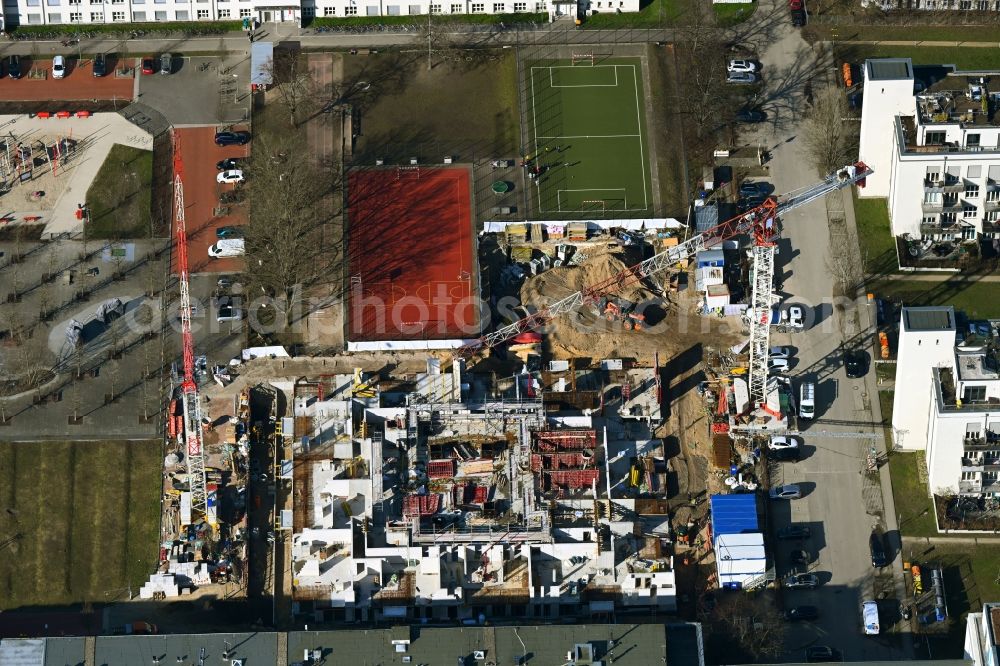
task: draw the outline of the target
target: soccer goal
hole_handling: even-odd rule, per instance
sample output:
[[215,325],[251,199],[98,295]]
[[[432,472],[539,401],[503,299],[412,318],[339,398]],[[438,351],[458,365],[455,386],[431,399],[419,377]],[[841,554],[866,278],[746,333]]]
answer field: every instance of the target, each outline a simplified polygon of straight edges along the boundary
[[412,179],[420,180],[420,166],[399,166],[396,170],[396,180],[399,181],[405,176]]
[[595,58],[593,52],[588,53],[573,53],[571,57],[572,65],[582,64],[586,64],[593,66],[595,62]]
[[600,210],[602,214],[606,212],[607,208],[607,201],[602,199],[603,200],[583,200],[581,203],[581,210],[592,211]]

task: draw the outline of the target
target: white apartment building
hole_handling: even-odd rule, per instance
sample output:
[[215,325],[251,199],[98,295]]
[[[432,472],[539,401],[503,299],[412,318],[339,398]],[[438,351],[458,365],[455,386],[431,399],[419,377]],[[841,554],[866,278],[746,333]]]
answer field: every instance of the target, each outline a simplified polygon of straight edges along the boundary
[[[4,25],[13,27],[18,25],[121,24],[187,21],[220,21],[250,18],[265,22],[293,22],[299,24],[315,17],[359,17],[481,14],[548,13],[550,20],[575,16],[578,2],[562,0],[412,0],[405,2],[398,0],[4,0]],[[585,12],[631,12],[639,10],[639,0],[588,0]]]
[[967,619],[966,635],[964,650],[964,658],[971,661],[973,666],[1000,666],[1000,604],[993,602],[984,604],[981,613],[969,613]]
[[1000,238],[1000,73],[951,73],[918,93],[913,92],[924,84],[916,81],[910,59],[877,59],[864,62],[863,103],[859,158],[875,170],[858,196],[887,198],[893,235],[925,240],[975,240],[980,236]]
[[952,307],[902,308],[893,415],[893,432],[896,445],[904,449],[924,450],[930,490],[936,495],[1000,495],[1000,354],[1000,322],[977,324],[975,332],[958,330]]

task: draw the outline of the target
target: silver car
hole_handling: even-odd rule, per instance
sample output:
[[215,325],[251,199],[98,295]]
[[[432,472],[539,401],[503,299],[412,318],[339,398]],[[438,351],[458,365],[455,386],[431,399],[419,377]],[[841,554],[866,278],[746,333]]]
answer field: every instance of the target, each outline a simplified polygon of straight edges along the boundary
[[729,72],[727,78],[727,83],[734,84],[753,84],[757,82],[757,78],[756,75],[750,72]]
[[784,581],[784,587],[790,589],[813,589],[819,586],[819,578],[815,574],[807,573],[789,575]]
[[802,496],[801,491],[799,486],[795,484],[785,484],[770,489],[769,493],[770,499],[780,499],[787,500],[800,499]]

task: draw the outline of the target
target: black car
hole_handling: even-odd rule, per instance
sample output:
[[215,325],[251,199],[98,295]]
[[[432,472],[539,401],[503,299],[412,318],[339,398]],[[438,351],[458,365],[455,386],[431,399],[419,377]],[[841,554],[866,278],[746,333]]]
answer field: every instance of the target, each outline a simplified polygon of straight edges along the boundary
[[171,53],[163,53],[160,57],[159,73],[162,75],[168,75],[172,73],[173,57]]
[[883,537],[881,533],[876,530],[871,533],[869,542],[872,564],[874,568],[881,568],[887,566],[889,563]]
[[736,115],[737,120],[744,123],[757,123],[764,122],[767,118],[766,114],[760,110],[752,109],[741,109]]
[[106,75],[107,69],[106,56],[102,53],[98,53],[93,60],[93,67],[92,72],[94,77],[102,77]]
[[861,378],[867,373],[868,367],[868,356],[864,351],[858,350],[847,350],[844,354],[844,364],[848,378]]
[[12,79],[18,79],[22,77],[21,58],[17,55],[11,55],[6,59],[7,68],[9,75]]
[[801,9],[791,10],[791,22],[794,27],[801,27],[805,26],[806,22],[806,16],[805,11]]
[[223,171],[235,169],[239,169],[241,162],[238,158],[227,158],[217,162],[216,166],[218,171]]
[[767,193],[767,183],[745,181],[740,184],[739,191],[740,196],[748,199],[761,198],[765,197]]
[[785,619],[789,621],[814,620],[818,618],[818,609],[814,606],[796,606],[785,611]]
[[782,528],[777,531],[777,538],[789,540],[796,539],[808,539],[811,535],[811,531],[808,526],[800,525],[789,525],[789,526]]
[[227,132],[217,132],[215,136],[215,142],[217,146],[245,145],[251,141],[251,133],[244,131],[229,131]]
[[822,645],[818,645],[808,647],[805,652],[805,658],[808,663],[822,663],[839,661],[840,660],[837,654],[831,647]]
[[790,589],[814,589],[819,586],[820,582],[817,575],[809,573],[791,574],[783,582],[785,588]]

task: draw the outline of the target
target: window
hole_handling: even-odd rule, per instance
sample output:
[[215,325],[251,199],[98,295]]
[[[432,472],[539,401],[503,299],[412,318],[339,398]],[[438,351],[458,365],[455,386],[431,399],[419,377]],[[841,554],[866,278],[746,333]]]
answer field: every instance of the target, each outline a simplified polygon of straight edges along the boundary
[[966,177],[969,179],[980,179],[982,170],[981,165],[974,165],[968,167]]
[[942,201],[942,193],[938,192],[925,192],[924,197],[924,203],[932,205],[940,205]]
[[379,6],[372,5],[368,5],[366,8],[366,15],[371,16],[379,16]]
[[71,12],[69,17],[70,22],[82,22],[82,12]]
[[980,147],[980,139],[981,135],[978,133],[971,133],[966,135],[966,147]]
[[986,213],[986,221],[991,223],[995,223],[1000,221],[1000,211],[991,211]]
[[175,20],[180,21],[186,21],[190,19],[189,11],[185,10],[177,10],[176,13]]
[[197,12],[197,18],[200,19],[208,19],[209,17],[209,10],[205,9],[198,9]]
[[218,9],[218,19],[227,19],[231,18],[231,10],[227,8],[222,8]]
[[942,213],[941,218],[940,217],[942,226],[945,226],[953,224],[957,221],[957,213],[951,212]]
[[430,14],[435,15],[442,13],[442,6],[439,4],[431,4],[429,10]]
[[42,19],[41,14],[27,14],[28,24],[42,24]]
[[979,198],[979,187],[977,184],[966,182],[965,187],[965,192],[964,194],[965,198]]
[[61,14],[57,13],[48,13],[48,22],[51,24],[61,24]]
[[452,4],[451,7],[451,13],[454,14],[462,13],[463,11],[463,5],[461,4]]
[[541,13],[546,11],[545,2],[543,1],[541,2],[536,2],[535,5],[535,12]]
[[143,22],[147,20],[145,11],[133,11],[133,22]]
[[515,12],[527,12],[527,2],[515,2],[513,6]]
[[1000,190],[995,189],[987,190],[986,197],[986,202],[995,202],[1000,201]]
[[961,481],[975,481],[977,477],[977,472],[961,472]]
[[940,171],[935,167],[928,167],[925,178],[927,182],[932,183],[937,182],[941,180]]
[[251,17],[251,12],[253,11],[249,8],[241,8],[239,11],[239,17],[242,18],[247,18]]
[[412,5],[408,5],[408,15],[418,15],[422,14],[420,5],[414,5],[410,4]]
[[485,3],[474,3],[470,6],[472,7],[471,12],[474,13],[483,13],[485,10]]
[[[928,131],[925,135],[925,144],[929,145],[936,144],[944,144],[946,137],[946,133],[942,131]],[[928,167],[929,169],[932,167]]]
[[68,4],[71,5],[77,5],[81,4],[81,0],[68,0]]
[[336,8],[334,7],[324,7],[324,16],[327,17],[335,16],[336,14]]
[[959,5],[959,10],[972,10],[972,0],[960,0]]
[[496,3],[496,2],[492,5],[493,9],[493,13],[503,13],[505,8],[503,3]]
[[976,228],[972,226],[967,226],[962,228],[962,240],[975,240],[977,233]]
[[126,15],[124,11],[113,11],[112,14],[112,22],[124,22],[126,19]]
[[355,6],[350,6],[345,8],[345,16],[356,16],[357,14],[357,7]]
[[302,9],[302,16],[305,18],[311,18],[315,17],[316,8],[311,6],[307,7],[303,6]]
[[154,14],[154,21],[166,21],[168,20],[166,11],[156,11]]
[[924,216],[923,219],[922,224],[927,225],[936,225],[938,222],[937,216]]
[[963,218],[966,219],[971,218],[975,218],[977,211],[976,207],[967,205],[963,207]]
[[[966,386],[963,391],[962,398],[963,402],[984,402],[986,398],[986,386],[975,386],[977,387]],[[967,432],[966,436],[972,438],[980,438],[981,432],[977,430],[974,434],[970,434],[967,425]]]
[[103,23],[104,19],[103,12],[90,12],[90,22],[95,23]]

